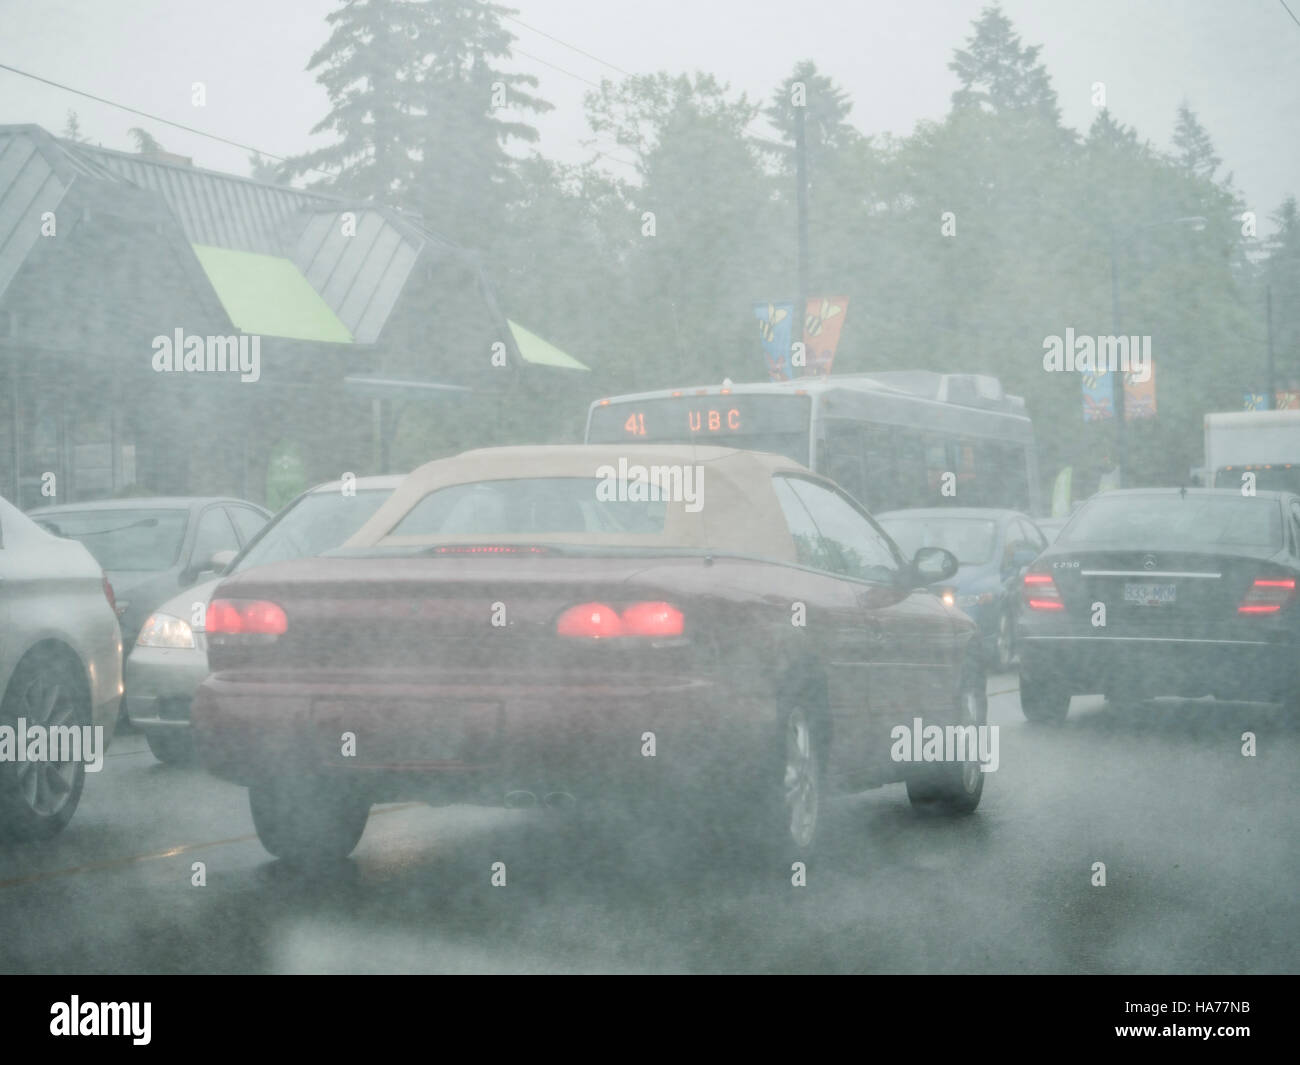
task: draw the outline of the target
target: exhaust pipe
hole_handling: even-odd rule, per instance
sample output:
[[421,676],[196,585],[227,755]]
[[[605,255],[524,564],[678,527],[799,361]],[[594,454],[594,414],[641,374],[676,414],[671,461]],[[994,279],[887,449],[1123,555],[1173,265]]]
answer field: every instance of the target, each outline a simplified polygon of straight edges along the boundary
[[543,800],[544,806],[549,809],[570,810],[576,803],[576,798],[571,793],[560,791],[554,791],[546,794]]
[[539,799],[535,793],[525,790],[513,790],[506,794],[504,800],[505,807],[509,809],[524,809],[536,807]]

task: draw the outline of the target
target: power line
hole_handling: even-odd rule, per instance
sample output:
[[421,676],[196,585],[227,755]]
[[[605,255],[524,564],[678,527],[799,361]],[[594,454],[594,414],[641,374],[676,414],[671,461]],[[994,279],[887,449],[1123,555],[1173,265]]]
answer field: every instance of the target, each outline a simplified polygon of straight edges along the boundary
[[506,20],[514,23],[530,31],[548,39],[604,66],[626,77],[632,76],[629,72],[586,51],[510,16],[503,16]]
[[511,50],[520,55],[542,64],[596,89],[600,89],[601,85],[573,72],[520,49],[515,48]]
[[1300,19],[1292,12],[1290,8],[1284,0],[1280,0],[1278,1],[1293,21],[1300,25]]
[[[22,76],[120,110],[178,129],[280,162],[286,161],[286,157],[263,151],[255,147],[214,134],[153,114],[129,106],[5,64],[0,63],[0,68]],[[337,177],[335,173],[313,167],[308,170],[326,177]]]

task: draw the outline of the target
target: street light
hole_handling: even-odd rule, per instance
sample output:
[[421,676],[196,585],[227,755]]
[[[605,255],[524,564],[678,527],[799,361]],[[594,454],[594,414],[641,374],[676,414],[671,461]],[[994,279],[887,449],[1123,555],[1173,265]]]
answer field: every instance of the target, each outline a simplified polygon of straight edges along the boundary
[[[1127,464],[1127,436],[1123,370],[1120,368],[1118,386],[1114,391],[1115,400],[1114,405],[1117,422],[1116,439],[1118,455],[1118,487],[1125,487]],[[1119,232],[1113,225],[1110,234],[1110,255],[1112,310],[1112,336],[1121,336],[1118,272]],[[1185,216],[1172,219],[1148,223],[1135,227],[1131,233],[1131,237],[1151,229],[1173,225],[1187,225],[1195,231],[1205,230],[1207,219],[1202,216]],[[1134,241],[1130,239],[1124,246],[1128,248]]]

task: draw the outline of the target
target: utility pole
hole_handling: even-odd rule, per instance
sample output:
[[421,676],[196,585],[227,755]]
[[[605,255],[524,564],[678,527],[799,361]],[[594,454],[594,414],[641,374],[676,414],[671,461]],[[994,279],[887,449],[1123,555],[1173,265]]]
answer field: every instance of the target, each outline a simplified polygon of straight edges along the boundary
[[1267,396],[1267,409],[1271,410],[1275,409],[1276,401],[1275,378],[1275,363],[1273,339],[1271,283],[1266,286],[1266,326],[1267,348],[1266,378]]
[[[1118,468],[1118,487],[1125,488],[1127,465],[1127,436],[1124,395],[1124,374],[1122,368],[1117,370],[1118,379],[1114,386],[1114,414],[1116,421],[1116,441]],[[1118,250],[1116,233],[1112,228],[1110,249],[1112,320],[1112,336],[1121,337],[1118,275]]]
[[804,331],[807,304],[808,266],[808,213],[807,156],[805,126],[806,105],[801,104],[795,107],[795,153],[796,175],[797,235],[797,280],[798,290],[795,311],[797,327],[793,340],[801,343],[805,341]]

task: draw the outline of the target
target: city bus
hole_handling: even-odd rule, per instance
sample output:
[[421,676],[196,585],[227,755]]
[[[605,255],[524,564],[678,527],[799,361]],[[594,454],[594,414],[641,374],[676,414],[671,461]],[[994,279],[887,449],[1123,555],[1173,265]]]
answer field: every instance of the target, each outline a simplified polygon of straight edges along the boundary
[[998,380],[991,376],[907,371],[802,378],[788,381],[655,391],[596,400],[589,408],[585,437],[587,443],[704,443],[783,454],[835,481],[872,512],[945,505],[1009,508],[1038,516],[1042,512],[1032,425],[1021,397],[1006,394]]

